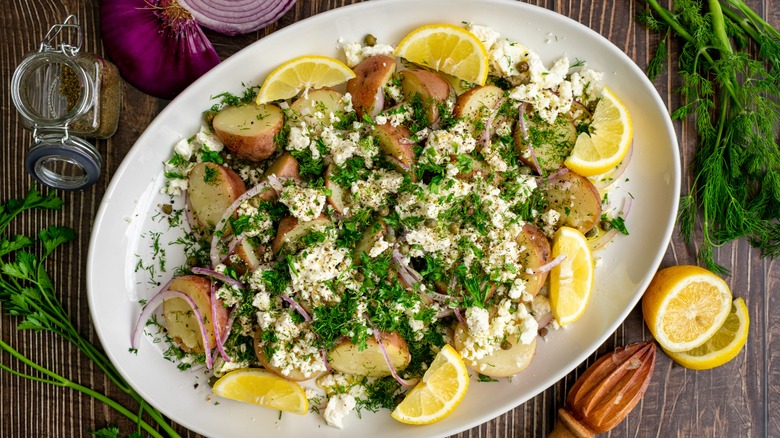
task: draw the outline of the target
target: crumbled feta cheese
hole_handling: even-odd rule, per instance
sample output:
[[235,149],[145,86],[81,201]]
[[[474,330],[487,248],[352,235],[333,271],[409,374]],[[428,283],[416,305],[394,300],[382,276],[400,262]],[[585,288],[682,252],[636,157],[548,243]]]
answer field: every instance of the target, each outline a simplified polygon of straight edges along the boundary
[[326,201],[326,197],[322,190],[317,188],[306,188],[293,184],[285,186],[279,200],[290,209],[290,213],[302,222],[307,222],[315,219],[320,216],[325,205]]
[[478,25],[470,23],[466,28],[479,39],[483,44],[486,50],[490,50],[496,42],[500,37],[500,34],[491,28],[486,26]]
[[217,138],[206,124],[200,126],[201,127],[195,138],[195,142],[201,145],[204,150],[214,152],[218,152],[223,151],[224,145],[218,137]]
[[356,402],[354,397],[348,394],[338,394],[331,397],[324,412],[323,417],[328,425],[339,428],[343,428],[343,418],[347,416],[356,406]]
[[347,43],[342,46],[346,59],[346,63],[350,68],[354,67],[362,61],[367,58],[374,55],[381,55],[394,56],[395,49],[392,46],[383,44],[376,44],[373,46],[365,46],[356,42],[351,43]]
[[476,334],[481,334],[487,332],[489,328],[489,315],[486,309],[478,307],[469,307],[466,311],[466,321],[470,332]]
[[189,161],[191,159],[193,152],[193,147],[189,139],[185,138],[182,139],[174,145],[174,152],[181,156],[185,161]]

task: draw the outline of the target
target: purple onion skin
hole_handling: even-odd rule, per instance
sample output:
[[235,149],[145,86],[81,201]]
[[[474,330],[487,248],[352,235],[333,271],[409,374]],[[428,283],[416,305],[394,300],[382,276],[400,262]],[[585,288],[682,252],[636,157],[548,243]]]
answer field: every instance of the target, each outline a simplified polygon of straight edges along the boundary
[[193,82],[220,62],[217,53],[189,12],[178,4],[176,0],[102,0],[100,5],[101,35],[108,58],[115,64],[126,81],[143,92],[162,99],[172,99]]

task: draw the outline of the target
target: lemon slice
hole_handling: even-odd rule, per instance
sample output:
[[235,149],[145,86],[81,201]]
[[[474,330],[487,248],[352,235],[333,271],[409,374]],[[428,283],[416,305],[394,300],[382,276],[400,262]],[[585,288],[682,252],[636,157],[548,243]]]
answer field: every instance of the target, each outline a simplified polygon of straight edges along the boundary
[[682,352],[691,350],[702,345],[715,334],[724,323],[731,310],[732,296],[728,285],[719,277],[713,273],[697,266],[680,265],[665,268],[657,272],[647,289],[642,300],[642,308],[644,319],[650,331],[663,349],[672,352]]
[[552,257],[564,256],[564,260],[550,270],[549,296],[552,313],[559,325],[563,326],[572,323],[581,317],[585,310],[592,292],[594,281],[594,265],[592,255],[586,237],[578,230],[568,227],[562,227],[553,234]]
[[407,395],[391,414],[394,419],[407,424],[428,424],[436,422],[448,416],[458,405],[466,394],[469,384],[469,376],[465,365],[459,353],[447,343],[440,351],[420,381]]
[[414,30],[402,39],[396,50],[396,55],[416,64],[446,73],[468,82],[484,85],[486,81],[488,72],[488,54],[482,42],[473,34],[464,28],[449,24],[434,24],[420,27]]
[[619,164],[626,155],[632,142],[633,132],[631,117],[626,107],[608,88],[604,88],[601,99],[597,104],[590,127],[590,133],[582,133],[578,136],[571,154],[564,163],[568,168],[584,176],[594,176],[607,172]]
[[265,370],[259,369],[238,369],[223,376],[213,385],[213,393],[218,396],[240,401],[250,403],[281,411],[303,415],[308,412],[309,403],[304,391],[299,384],[285,379]]
[[269,74],[261,87],[255,102],[259,104],[291,98],[303,91],[338,85],[350,79],[355,77],[355,73],[347,66],[338,60],[323,56],[302,56],[283,63]]
[[745,344],[748,336],[749,326],[749,317],[747,308],[742,298],[737,298],[732,302],[731,310],[724,323],[716,333],[702,345],[691,350],[683,352],[666,352],[673,360],[687,368],[698,370],[710,369],[724,364],[737,356]]

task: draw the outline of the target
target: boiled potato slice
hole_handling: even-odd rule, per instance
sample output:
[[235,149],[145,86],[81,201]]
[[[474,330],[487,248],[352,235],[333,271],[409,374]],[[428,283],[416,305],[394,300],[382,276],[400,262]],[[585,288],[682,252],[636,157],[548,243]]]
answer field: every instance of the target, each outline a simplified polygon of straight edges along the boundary
[[[362,375],[372,377],[382,377],[392,375],[379,345],[374,337],[367,339],[367,347],[362,350],[350,341],[346,339],[329,352],[329,362],[332,368],[340,373]],[[394,368],[399,371],[405,369],[411,361],[411,356],[406,341],[396,332],[390,333],[381,333],[382,342],[386,349],[391,362]]]
[[306,222],[299,222],[294,216],[289,216],[282,219],[278,227],[277,234],[272,243],[272,249],[274,254],[278,254],[281,250],[286,248],[289,250],[297,243],[299,239],[316,227],[327,225],[331,223],[329,219],[322,214],[319,218]]
[[252,104],[237,106],[229,106],[219,111],[212,121],[215,134],[233,154],[240,158],[255,162],[259,162],[268,158],[276,152],[275,138],[282,129],[284,122],[284,117],[280,108],[274,105],[266,104],[257,105]]
[[388,83],[396,69],[396,61],[394,57],[383,55],[374,55],[365,59],[353,68],[356,77],[349,80],[346,85],[347,92],[352,96],[352,100],[353,106],[359,118],[362,118],[364,114],[373,118],[383,109],[384,103],[384,86]]
[[601,199],[597,189],[588,179],[570,171],[566,171],[541,187],[548,205],[546,211],[555,210],[561,215],[556,226],[568,226],[577,229],[584,234],[594,227],[600,219],[602,211],[601,204]]
[[416,162],[416,157],[413,147],[414,142],[410,141],[411,135],[408,129],[403,125],[393,126],[389,123],[381,125],[376,125],[371,134],[377,139],[380,148],[399,171],[404,172],[408,171]]
[[[163,313],[166,330],[175,343],[181,347],[185,352],[201,353],[205,351],[203,339],[195,313],[190,305],[184,300],[180,298],[173,298],[163,301]],[[218,302],[216,314],[216,321],[212,321],[212,300],[217,298],[211,296],[211,281],[204,277],[192,275],[175,278],[169,286],[169,290],[182,292],[192,298],[201,314],[211,348],[216,347],[215,326],[220,330],[224,330],[228,319],[228,310]]]
[[472,88],[459,96],[454,107],[454,115],[457,117],[463,117],[469,120],[478,121],[486,119],[496,108],[504,93],[502,89],[492,85],[486,85]]
[[[464,357],[464,362],[470,369],[487,376],[494,378],[510,377],[522,371],[528,367],[535,354],[537,339],[536,337],[530,344],[524,344],[520,343],[517,335],[512,335],[507,337],[506,342],[512,345],[508,350],[500,349],[496,350],[490,354],[478,360],[471,360]],[[464,349],[464,345],[468,336],[468,329],[460,322],[455,329],[454,340],[454,348],[460,352]]]
[[199,225],[203,230],[212,231],[228,207],[242,194],[246,191],[246,186],[239,176],[229,168],[208,162],[204,162],[194,165],[188,177],[188,189],[193,215]]
[[338,91],[330,89],[317,89],[309,91],[305,96],[299,98],[292,103],[290,107],[294,115],[300,118],[311,125],[314,124],[330,124],[330,114],[342,113],[345,109],[344,94]]
[[330,190],[331,195],[327,197],[327,202],[332,206],[334,210],[340,214],[343,214],[347,211],[350,197],[350,193],[333,180],[334,165],[330,164],[326,169],[325,182],[324,182],[326,189]]
[[[525,132],[521,129],[519,120],[514,133],[515,142],[520,160],[530,168],[536,170],[537,162],[543,176],[562,167],[564,161],[570,154],[576,140],[576,128],[567,114],[560,114],[553,124],[550,124],[536,115],[529,113],[525,115],[524,123]],[[533,147],[533,156],[530,152]],[[533,161],[536,156],[536,163]]]
[[530,224],[525,223],[516,239],[519,246],[524,249],[520,257],[520,262],[523,269],[521,277],[526,281],[526,291],[535,296],[543,286],[548,276],[548,272],[533,274],[528,274],[525,270],[526,268],[535,269],[549,262],[551,250],[549,241],[542,231]]
[[438,120],[439,116],[439,104],[443,102],[449,98],[452,92],[449,83],[437,73],[424,70],[404,70],[400,72],[402,78],[401,85],[403,94],[406,101],[412,100],[414,96],[419,95],[426,110],[427,114],[428,123],[432,124]]

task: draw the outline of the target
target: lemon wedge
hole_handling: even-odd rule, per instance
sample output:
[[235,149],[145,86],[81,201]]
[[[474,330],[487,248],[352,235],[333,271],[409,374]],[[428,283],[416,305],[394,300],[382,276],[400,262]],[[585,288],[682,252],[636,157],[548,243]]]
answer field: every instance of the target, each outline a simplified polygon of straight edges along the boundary
[[594,281],[594,264],[591,252],[586,238],[581,231],[569,227],[560,227],[553,236],[552,253],[553,258],[564,256],[563,260],[550,271],[549,297],[552,313],[559,325],[563,326],[574,322],[580,318],[586,309],[592,292]]
[[717,332],[724,323],[732,308],[732,295],[728,286],[718,275],[697,266],[682,265],[668,267],[658,271],[649,285],[642,299],[642,308],[644,319],[650,331],[664,350],[671,352],[684,352],[701,346]]
[[355,73],[347,66],[339,60],[323,56],[302,56],[285,62],[270,73],[266,78],[256,98],[256,103],[259,104],[292,98],[302,92],[319,88],[335,86],[355,77]]
[[451,414],[462,400],[466,393],[469,385],[469,377],[466,366],[458,352],[447,343],[440,351],[420,381],[407,395],[391,414],[394,419],[407,424],[430,424],[441,420]]
[[395,54],[413,63],[439,71],[456,77],[462,80],[480,85],[484,85],[487,79],[488,71],[488,54],[482,42],[473,34],[464,28],[449,24],[433,24],[417,28],[404,37],[397,47]]
[[593,176],[605,173],[617,166],[623,160],[630,148],[633,136],[633,129],[630,115],[626,107],[610,89],[604,87],[601,99],[597,104],[588,133],[580,133],[571,154],[564,163],[568,168],[583,176]]
[[299,384],[289,381],[266,370],[248,368],[232,371],[220,378],[213,386],[213,393],[218,396],[240,401],[250,403],[281,411],[303,415],[308,412],[309,404],[304,391]]
[[747,308],[742,298],[737,298],[732,302],[731,310],[724,323],[716,333],[702,345],[693,349],[683,352],[666,352],[674,361],[689,369],[700,370],[710,369],[724,364],[736,357],[745,345],[748,336],[749,326],[749,316]]

